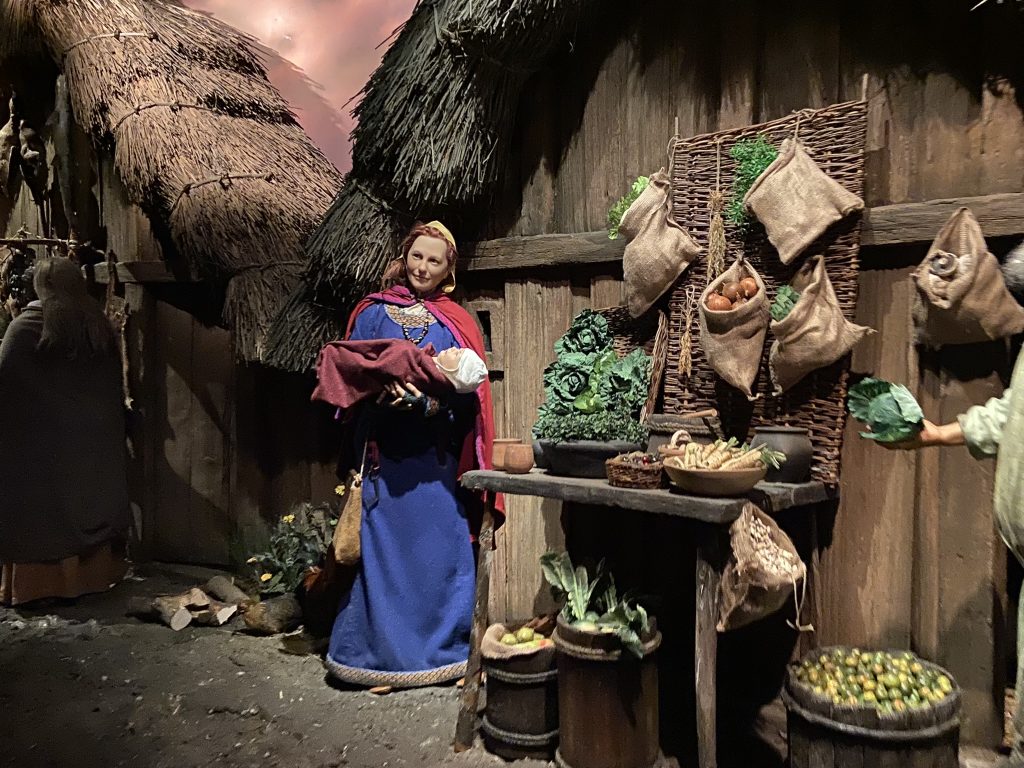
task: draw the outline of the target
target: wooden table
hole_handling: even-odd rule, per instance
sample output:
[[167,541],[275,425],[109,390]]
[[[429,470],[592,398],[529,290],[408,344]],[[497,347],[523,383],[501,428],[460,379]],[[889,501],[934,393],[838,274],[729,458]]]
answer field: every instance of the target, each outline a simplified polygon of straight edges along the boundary
[[[723,542],[729,525],[738,518],[745,504],[750,500],[769,514],[793,507],[817,504],[834,498],[834,491],[818,482],[794,485],[761,483],[745,498],[716,499],[691,496],[669,490],[642,490],[615,488],[602,479],[587,479],[552,476],[541,470],[519,475],[480,470],[464,473],[461,484],[467,489],[519,495],[528,495],[584,504],[614,507],[624,510],[686,518],[695,522],[696,589],[694,681],[696,700],[696,727],[700,768],[715,768],[717,764],[717,631],[719,586],[724,562]],[[480,536],[479,562],[470,655],[456,737],[456,749],[472,746],[476,723],[480,678],[480,642],[487,625],[490,564],[493,536],[493,509],[487,508]]]

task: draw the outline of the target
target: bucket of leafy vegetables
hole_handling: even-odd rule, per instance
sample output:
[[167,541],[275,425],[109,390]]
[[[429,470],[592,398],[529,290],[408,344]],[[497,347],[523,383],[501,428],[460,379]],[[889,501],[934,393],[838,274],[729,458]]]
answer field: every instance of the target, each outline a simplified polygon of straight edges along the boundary
[[915,398],[905,386],[870,377],[859,382],[850,389],[848,400],[848,411],[857,419],[867,425],[868,430],[860,433],[861,437],[883,443],[901,443],[915,438],[923,428],[924,414]]
[[650,768],[659,758],[657,650],[662,640],[654,620],[630,594],[618,595],[614,580],[599,563],[593,580],[584,566],[574,567],[567,553],[549,553],[540,558],[544,575],[557,599],[565,600],[553,636],[557,655],[560,739],[556,762],[569,768]]

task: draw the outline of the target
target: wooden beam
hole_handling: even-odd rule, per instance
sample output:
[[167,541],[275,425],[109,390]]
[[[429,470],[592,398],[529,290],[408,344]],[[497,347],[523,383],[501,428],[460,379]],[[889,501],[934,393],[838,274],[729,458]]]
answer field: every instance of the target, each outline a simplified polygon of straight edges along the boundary
[[[118,280],[123,283],[132,284],[190,282],[194,281],[177,277],[167,266],[164,261],[130,261],[128,262],[117,262],[115,266]],[[87,277],[91,276],[97,284],[106,284],[109,279],[107,264],[101,263],[85,268]]]
[[606,231],[575,234],[558,234],[503,238],[468,245],[465,249],[466,264],[460,265],[461,269],[473,271],[498,271],[536,267],[601,263],[621,261],[625,246],[625,238],[610,240]]
[[969,207],[977,218],[986,237],[1017,235],[1024,233],[1024,193],[1004,193],[983,196],[932,200],[924,202],[890,205],[866,209],[861,230],[861,246],[873,246],[931,242],[950,215],[961,207]]
[[[1024,234],[1024,193],[1004,193],[984,196],[945,199],[881,206],[864,210],[860,243],[864,247],[926,243],[931,241],[949,216],[960,207],[965,206],[971,209],[978,219],[986,236],[993,237]],[[465,250],[466,260],[461,269],[471,271],[503,271],[528,268],[621,262],[625,246],[625,239],[609,240],[605,231],[576,234],[554,234],[496,239],[468,245]]]

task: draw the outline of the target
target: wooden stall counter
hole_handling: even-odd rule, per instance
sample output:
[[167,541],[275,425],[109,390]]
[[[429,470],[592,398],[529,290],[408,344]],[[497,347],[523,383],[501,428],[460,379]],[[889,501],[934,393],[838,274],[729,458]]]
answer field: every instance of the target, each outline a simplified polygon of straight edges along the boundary
[[[498,471],[479,470],[465,473],[461,481],[464,488],[506,494],[535,496],[586,505],[609,506],[626,511],[677,517],[693,521],[695,533],[692,543],[696,557],[694,626],[695,630],[694,687],[696,698],[696,728],[699,764],[703,768],[714,768],[717,764],[717,643],[718,597],[729,525],[738,518],[745,504],[751,501],[769,514],[797,507],[809,507],[836,498],[836,491],[822,483],[782,484],[760,483],[745,498],[712,498],[692,496],[668,489],[648,490],[617,488],[609,485],[606,480],[553,476],[542,470],[534,470],[526,474],[509,474]],[[480,641],[488,623],[487,611],[493,528],[492,510],[487,508],[480,537],[480,560],[469,663],[456,736],[456,749],[464,749],[472,746],[476,725],[480,677]]]

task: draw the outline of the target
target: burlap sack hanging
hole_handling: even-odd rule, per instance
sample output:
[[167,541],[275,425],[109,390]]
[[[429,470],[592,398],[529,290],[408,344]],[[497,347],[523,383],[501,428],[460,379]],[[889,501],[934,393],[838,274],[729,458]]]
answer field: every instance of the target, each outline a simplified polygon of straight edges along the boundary
[[[772,519],[753,504],[748,503],[730,529],[732,554],[723,574],[720,591],[718,631],[723,632],[743,627],[778,611],[795,592],[797,584],[806,579],[806,568],[789,537]],[[800,625],[800,604],[797,602],[797,629],[806,629]]]
[[770,322],[774,338],[769,357],[769,367],[776,394],[785,392],[814,370],[830,365],[849,353],[858,342],[875,330],[849,322],[844,316],[825,268],[824,256],[818,255],[808,260],[793,277],[790,284],[800,295],[795,306],[783,320]]
[[778,156],[753,184],[744,198],[744,207],[764,225],[769,240],[776,249],[783,264],[791,263],[833,224],[865,206],[863,201],[827,175],[812,159],[798,138],[792,137],[784,141]]
[[[699,301],[700,341],[708,363],[721,378],[751,399],[755,399],[751,389],[757,378],[770,317],[767,293],[763,280],[747,261],[740,257],[728,270],[707,286]],[[707,297],[727,283],[736,282],[751,276],[759,286],[756,296],[740,306],[726,311],[715,311],[707,307]]]
[[701,253],[701,249],[686,231],[671,217],[669,177],[664,168],[650,176],[649,184],[624,214],[618,229],[628,240],[623,257],[624,286],[627,306],[632,317],[638,317],[648,310],[675,282],[686,269]]
[[953,214],[940,231],[913,277],[917,290],[914,315],[918,343],[934,348],[1002,339],[1024,331],[1024,309],[1014,299],[1008,290],[997,259],[989,252],[979,222],[968,208],[962,207]]
[[359,562],[361,555],[361,528],[363,511],[362,506],[362,475],[351,469],[348,479],[340,516],[334,532],[333,541],[334,556],[337,563],[344,566],[353,566]]

